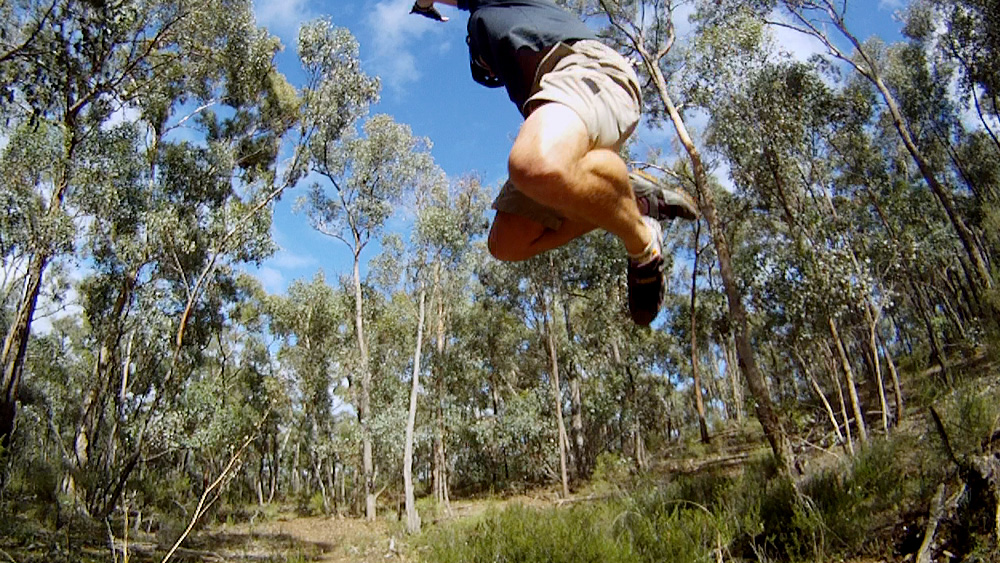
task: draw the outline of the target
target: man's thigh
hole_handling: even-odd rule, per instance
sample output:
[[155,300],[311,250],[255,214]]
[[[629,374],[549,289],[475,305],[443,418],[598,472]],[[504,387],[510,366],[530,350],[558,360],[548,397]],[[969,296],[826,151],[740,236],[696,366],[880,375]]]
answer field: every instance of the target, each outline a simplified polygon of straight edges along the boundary
[[498,211],[491,228],[488,242],[490,251],[496,258],[506,261],[520,261],[564,245],[570,241],[593,230],[595,226],[586,222],[569,219],[564,219],[558,229],[548,228],[542,224],[519,215]]
[[536,243],[548,229],[545,225],[535,220],[514,213],[498,210],[491,227],[488,239],[489,252],[497,259],[505,261],[518,261],[527,259],[539,252],[533,247]]

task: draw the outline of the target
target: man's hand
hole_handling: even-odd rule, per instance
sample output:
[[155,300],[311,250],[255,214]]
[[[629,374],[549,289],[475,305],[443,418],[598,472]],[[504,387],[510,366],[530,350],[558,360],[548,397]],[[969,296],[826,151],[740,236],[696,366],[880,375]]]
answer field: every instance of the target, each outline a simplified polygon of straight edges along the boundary
[[416,0],[411,10],[410,14],[417,14],[439,22],[447,22],[449,18],[441,15],[439,11],[434,6],[433,0],[430,1],[429,5],[422,6],[420,0]]

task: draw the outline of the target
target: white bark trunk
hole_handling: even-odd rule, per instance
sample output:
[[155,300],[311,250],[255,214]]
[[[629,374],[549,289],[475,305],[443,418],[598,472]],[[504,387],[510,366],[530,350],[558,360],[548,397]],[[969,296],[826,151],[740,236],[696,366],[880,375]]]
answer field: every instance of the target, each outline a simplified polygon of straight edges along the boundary
[[419,533],[421,524],[415,504],[412,474],[414,430],[418,395],[421,352],[425,311],[425,291],[422,285],[419,294],[418,322],[416,342],[415,347],[409,407],[405,436],[403,472],[407,531],[412,534]]

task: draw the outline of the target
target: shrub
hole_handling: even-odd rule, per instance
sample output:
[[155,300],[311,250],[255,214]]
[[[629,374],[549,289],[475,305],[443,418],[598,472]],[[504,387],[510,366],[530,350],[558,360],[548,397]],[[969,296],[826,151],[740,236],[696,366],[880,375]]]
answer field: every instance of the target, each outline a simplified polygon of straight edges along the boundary
[[620,541],[626,540],[635,554],[635,561],[687,563],[715,560],[718,552],[725,549],[731,538],[731,527],[727,525],[724,516],[714,513],[703,505],[684,498],[676,498],[670,488],[637,495],[634,501],[624,509],[615,521],[615,531]]
[[614,489],[619,488],[628,481],[631,467],[631,463],[626,459],[616,453],[604,452],[597,456],[593,472],[591,479],[595,489],[600,490]]
[[426,539],[428,548],[424,553],[425,560],[443,563],[493,562],[550,563],[623,562],[635,560],[628,545],[614,539],[608,527],[609,519],[605,505],[596,504],[562,509],[537,510],[518,505],[514,505],[500,512],[491,512],[482,521],[469,527],[454,525],[431,530]]

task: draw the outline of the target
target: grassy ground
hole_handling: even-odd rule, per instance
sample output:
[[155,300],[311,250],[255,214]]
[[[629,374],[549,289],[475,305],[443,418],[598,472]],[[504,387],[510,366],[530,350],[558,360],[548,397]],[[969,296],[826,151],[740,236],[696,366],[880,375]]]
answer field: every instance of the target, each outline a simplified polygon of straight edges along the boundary
[[[952,450],[961,461],[982,453],[984,442],[1000,428],[1000,378],[995,367],[980,368],[973,374],[960,375],[952,388],[925,378],[914,389],[904,421],[888,438],[876,437],[855,455],[797,436],[802,473],[793,484],[775,478],[758,427],[719,431],[709,447],[693,441],[677,444],[657,458],[649,472],[637,475],[613,455],[600,458],[594,480],[577,490],[570,501],[560,500],[551,488],[516,497],[457,500],[449,514],[421,500],[422,534],[408,537],[393,511],[383,510],[377,523],[335,517],[297,516],[292,509],[269,506],[242,523],[210,525],[188,538],[174,561],[290,563],[323,562],[560,562],[840,561],[871,563],[878,561],[913,561],[926,533],[929,508],[939,486],[944,486],[946,507],[929,553],[938,561],[1000,562],[1000,551],[990,531],[996,508],[960,495],[963,477],[929,415],[931,405],[939,412]],[[160,561],[179,530],[111,539],[106,526],[70,516],[71,511],[54,514],[39,505],[8,498],[0,526],[0,563]],[[1000,452],[1000,442],[986,445]]]

